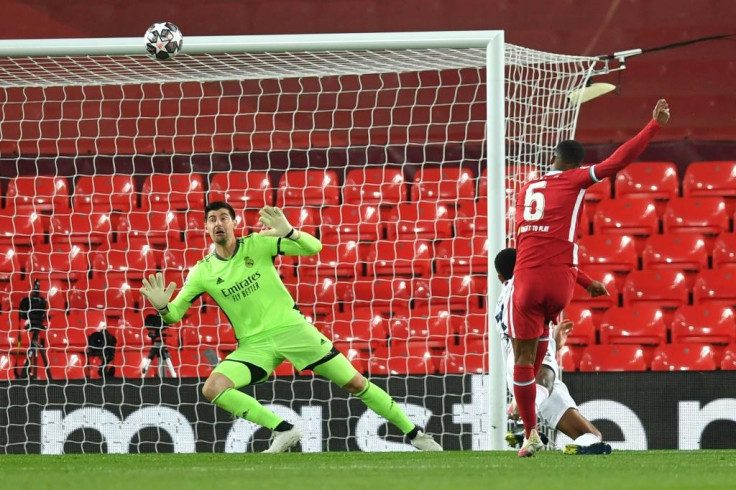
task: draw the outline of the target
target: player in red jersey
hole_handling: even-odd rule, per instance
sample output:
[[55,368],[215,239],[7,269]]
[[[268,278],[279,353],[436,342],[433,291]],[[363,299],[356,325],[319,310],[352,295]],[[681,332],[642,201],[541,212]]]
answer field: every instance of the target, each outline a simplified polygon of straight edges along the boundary
[[640,155],[660,127],[669,121],[669,110],[666,100],[660,99],[654,108],[653,118],[641,132],[617,149],[608,159],[596,165],[581,167],[585,155],[582,146],[574,140],[563,141],[557,145],[551,172],[524,185],[517,198],[516,211],[518,222],[516,233],[517,260],[514,271],[515,279],[512,294],[512,306],[509,312],[509,330],[514,352],[514,392],[519,412],[525,427],[525,441],[519,453],[520,458],[532,456],[543,447],[536,428],[535,379],[543,361],[549,339],[549,324],[570,302],[578,275],[577,262],[577,233],[584,195],[587,188],[623,169]]

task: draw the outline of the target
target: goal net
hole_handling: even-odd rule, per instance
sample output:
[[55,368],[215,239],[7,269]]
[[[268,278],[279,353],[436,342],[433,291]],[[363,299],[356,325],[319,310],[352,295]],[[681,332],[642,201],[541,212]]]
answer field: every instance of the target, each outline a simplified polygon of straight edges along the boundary
[[[578,107],[568,102],[567,94],[586,85],[595,59],[544,53],[502,43],[500,32],[184,39],[185,52],[164,63],[143,55],[143,43],[131,39],[0,42],[0,170],[3,204],[0,214],[0,414],[0,452],[237,452],[265,450],[270,433],[211,406],[201,395],[202,382],[237,343],[231,324],[207,294],[199,298],[179,324],[164,325],[138,292],[144,274],[160,271],[181,287],[188,269],[212,249],[204,230],[204,203],[223,200],[235,207],[240,234],[259,232],[258,209],[266,204],[280,206],[293,225],[320,238],[325,247],[316,257],[277,257],[274,262],[298,307],[372,381],[385,389],[447,449],[499,449],[504,431],[505,381],[491,315],[498,286],[489,258],[512,239],[514,213],[507,213],[522,182],[548,165],[555,142],[574,136]],[[335,385],[284,362],[267,384],[243,388],[278,414],[303,428],[303,452],[342,450],[391,451],[412,450],[398,431]]]

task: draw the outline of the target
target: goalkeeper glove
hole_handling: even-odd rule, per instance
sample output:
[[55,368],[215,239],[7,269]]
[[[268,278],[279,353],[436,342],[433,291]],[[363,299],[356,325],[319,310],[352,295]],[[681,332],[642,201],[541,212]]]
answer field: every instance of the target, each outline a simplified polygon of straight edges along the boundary
[[264,236],[280,237],[295,240],[299,237],[298,231],[293,228],[279,208],[266,206],[259,211],[260,217],[258,221],[269,228],[261,231],[260,234]]
[[151,303],[157,310],[161,311],[166,309],[176,287],[176,283],[172,282],[164,289],[164,280],[161,272],[155,274],[151,274],[148,279],[143,278],[143,286],[140,291]]

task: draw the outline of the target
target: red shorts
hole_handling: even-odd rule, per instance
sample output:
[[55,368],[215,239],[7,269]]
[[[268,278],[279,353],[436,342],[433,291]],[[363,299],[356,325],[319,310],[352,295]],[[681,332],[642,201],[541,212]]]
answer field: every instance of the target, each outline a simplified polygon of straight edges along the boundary
[[558,315],[571,301],[577,277],[577,268],[535,268],[519,270],[514,272],[513,289],[511,296],[511,307],[509,317],[509,337],[518,339],[527,340],[542,337],[547,330],[548,323],[557,319]]

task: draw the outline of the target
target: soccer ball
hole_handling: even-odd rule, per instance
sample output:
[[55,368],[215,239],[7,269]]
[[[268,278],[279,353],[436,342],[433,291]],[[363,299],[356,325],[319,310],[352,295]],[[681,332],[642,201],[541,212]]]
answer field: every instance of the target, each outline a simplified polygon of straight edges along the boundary
[[160,23],[155,23],[149,27],[144,36],[146,49],[151,56],[159,60],[166,60],[171,58],[180,52],[183,42],[183,36],[179,28],[175,25],[169,22],[162,22]]

